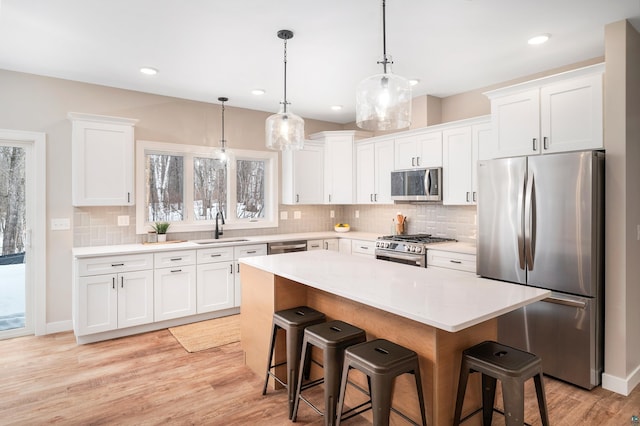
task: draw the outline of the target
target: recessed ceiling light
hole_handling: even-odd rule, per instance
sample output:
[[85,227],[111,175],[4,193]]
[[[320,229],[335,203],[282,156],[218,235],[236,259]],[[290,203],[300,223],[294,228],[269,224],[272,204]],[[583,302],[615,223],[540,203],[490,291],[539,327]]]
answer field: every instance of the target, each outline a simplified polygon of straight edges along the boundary
[[343,106],[341,105],[335,105],[331,106],[331,108],[333,111],[338,111],[342,110]]
[[529,45],[537,45],[542,44],[548,41],[550,37],[550,34],[540,34],[542,35],[535,36],[529,39],[528,42]]
[[413,86],[414,86],[420,83],[420,80],[418,79],[410,79],[409,82],[410,85]]
[[158,70],[154,68],[150,67],[141,67],[139,71],[144,74],[147,75],[156,75],[158,72]]
[[266,94],[264,89],[254,89],[250,92],[254,95],[258,95],[257,96]]

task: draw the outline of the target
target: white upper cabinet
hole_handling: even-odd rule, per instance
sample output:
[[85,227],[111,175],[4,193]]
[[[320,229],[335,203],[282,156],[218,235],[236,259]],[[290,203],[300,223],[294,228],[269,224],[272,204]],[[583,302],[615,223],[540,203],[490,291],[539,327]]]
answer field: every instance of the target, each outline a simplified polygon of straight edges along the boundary
[[493,130],[491,157],[495,158],[603,148],[603,94],[602,75],[605,65],[599,64],[579,69],[486,93],[491,100],[491,109]]
[[479,159],[488,159],[486,150],[491,140],[491,123],[485,122],[443,131],[443,205],[475,205],[477,201],[477,163]]
[[324,194],[323,199],[323,204],[353,204],[355,201],[355,151],[354,142],[358,139],[371,136],[368,132],[352,131],[328,131],[310,135],[312,140],[322,142],[324,146],[324,169],[323,190]]
[[134,204],[134,126],[137,120],[124,118],[75,113],[68,113],[69,117],[72,121],[72,205],[77,206],[121,206]]
[[283,161],[282,168],[282,204],[322,204],[324,193],[323,185],[324,181],[324,145],[307,141],[302,150],[293,150],[283,151],[282,156]]
[[394,140],[381,140],[383,141],[361,143],[356,145],[356,200],[357,204],[393,204],[393,200],[391,199],[390,176],[391,171],[394,170]]
[[399,137],[395,139],[395,169],[398,170],[417,168],[442,167],[442,132],[435,132],[430,132],[420,133]]

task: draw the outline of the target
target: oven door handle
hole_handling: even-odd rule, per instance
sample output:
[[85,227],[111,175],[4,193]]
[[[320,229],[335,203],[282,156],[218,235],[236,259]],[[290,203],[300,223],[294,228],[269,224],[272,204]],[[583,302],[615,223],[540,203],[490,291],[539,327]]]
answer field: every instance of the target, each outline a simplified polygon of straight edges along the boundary
[[376,257],[379,256],[404,260],[419,261],[424,258],[424,256],[415,254],[405,253],[392,252],[380,251],[375,252]]

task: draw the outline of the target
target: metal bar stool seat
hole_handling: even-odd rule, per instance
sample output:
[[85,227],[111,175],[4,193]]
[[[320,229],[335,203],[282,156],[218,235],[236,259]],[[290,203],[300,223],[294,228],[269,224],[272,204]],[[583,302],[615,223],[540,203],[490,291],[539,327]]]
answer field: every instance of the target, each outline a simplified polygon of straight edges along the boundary
[[[330,426],[335,425],[336,409],[340,386],[340,379],[345,349],[352,345],[366,341],[366,334],[364,330],[342,321],[336,320],[310,326],[305,329],[302,348],[302,356],[300,365],[293,413],[291,419],[296,422],[300,399],[320,414],[324,416],[324,424]],[[312,345],[323,351],[323,378],[303,384],[304,367],[311,359]],[[308,400],[302,393],[306,389],[322,384],[324,382],[324,393],[325,413],[321,411]]]
[[[373,426],[389,425],[389,417],[392,410],[414,425],[419,425],[404,414],[392,408],[392,399],[393,387],[396,377],[406,373],[414,374],[422,424],[426,426],[426,418],[425,405],[418,356],[414,351],[384,339],[377,339],[368,342],[352,346],[346,349],[343,368],[337,416],[337,424],[343,421],[373,409]],[[367,376],[369,391],[369,401],[343,412],[347,384],[349,372],[352,368],[359,370]]]
[[[481,411],[483,412],[483,426],[491,426],[494,411],[501,412],[494,408],[496,381],[500,380],[502,384],[505,420],[507,426],[524,425],[524,384],[529,378],[534,378],[541,420],[544,426],[549,426],[548,414],[544,390],[542,364],[541,359],[537,355],[510,347],[493,341],[485,341],[463,351],[453,426],[456,426]],[[482,374],[482,407],[460,420],[469,373],[478,372]]]
[[[262,393],[262,395],[266,395],[268,384],[269,376],[288,390],[288,407],[289,419],[292,416],[299,364],[302,346],[303,334],[306,327],[326,321],[325,314],[306,306],[300,306],[295,308],[278,311],[273,313],[273,321],[268,358],[266,375]],[[286,348],[286,361],[272,365],[278,329],[284,330],[286,334],[285,344]],[[287,378],[285,383],[272,370],[286,364],[287,368]]]

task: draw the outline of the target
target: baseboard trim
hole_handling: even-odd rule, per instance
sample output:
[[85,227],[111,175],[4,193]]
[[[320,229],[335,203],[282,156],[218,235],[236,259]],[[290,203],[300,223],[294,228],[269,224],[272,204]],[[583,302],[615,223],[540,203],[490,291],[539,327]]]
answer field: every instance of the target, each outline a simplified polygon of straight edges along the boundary
[[62,321],[50,323],[46,323],[45,334],[50,334],[69,331],[73,331],[73,324],[71,320]]
[[618,377],[605,373],[602,376],[602,387],[613,392],[626,396],[628,396],[631,392],[640,382],[640,366],[638,366],[630,375],[625,378]]

